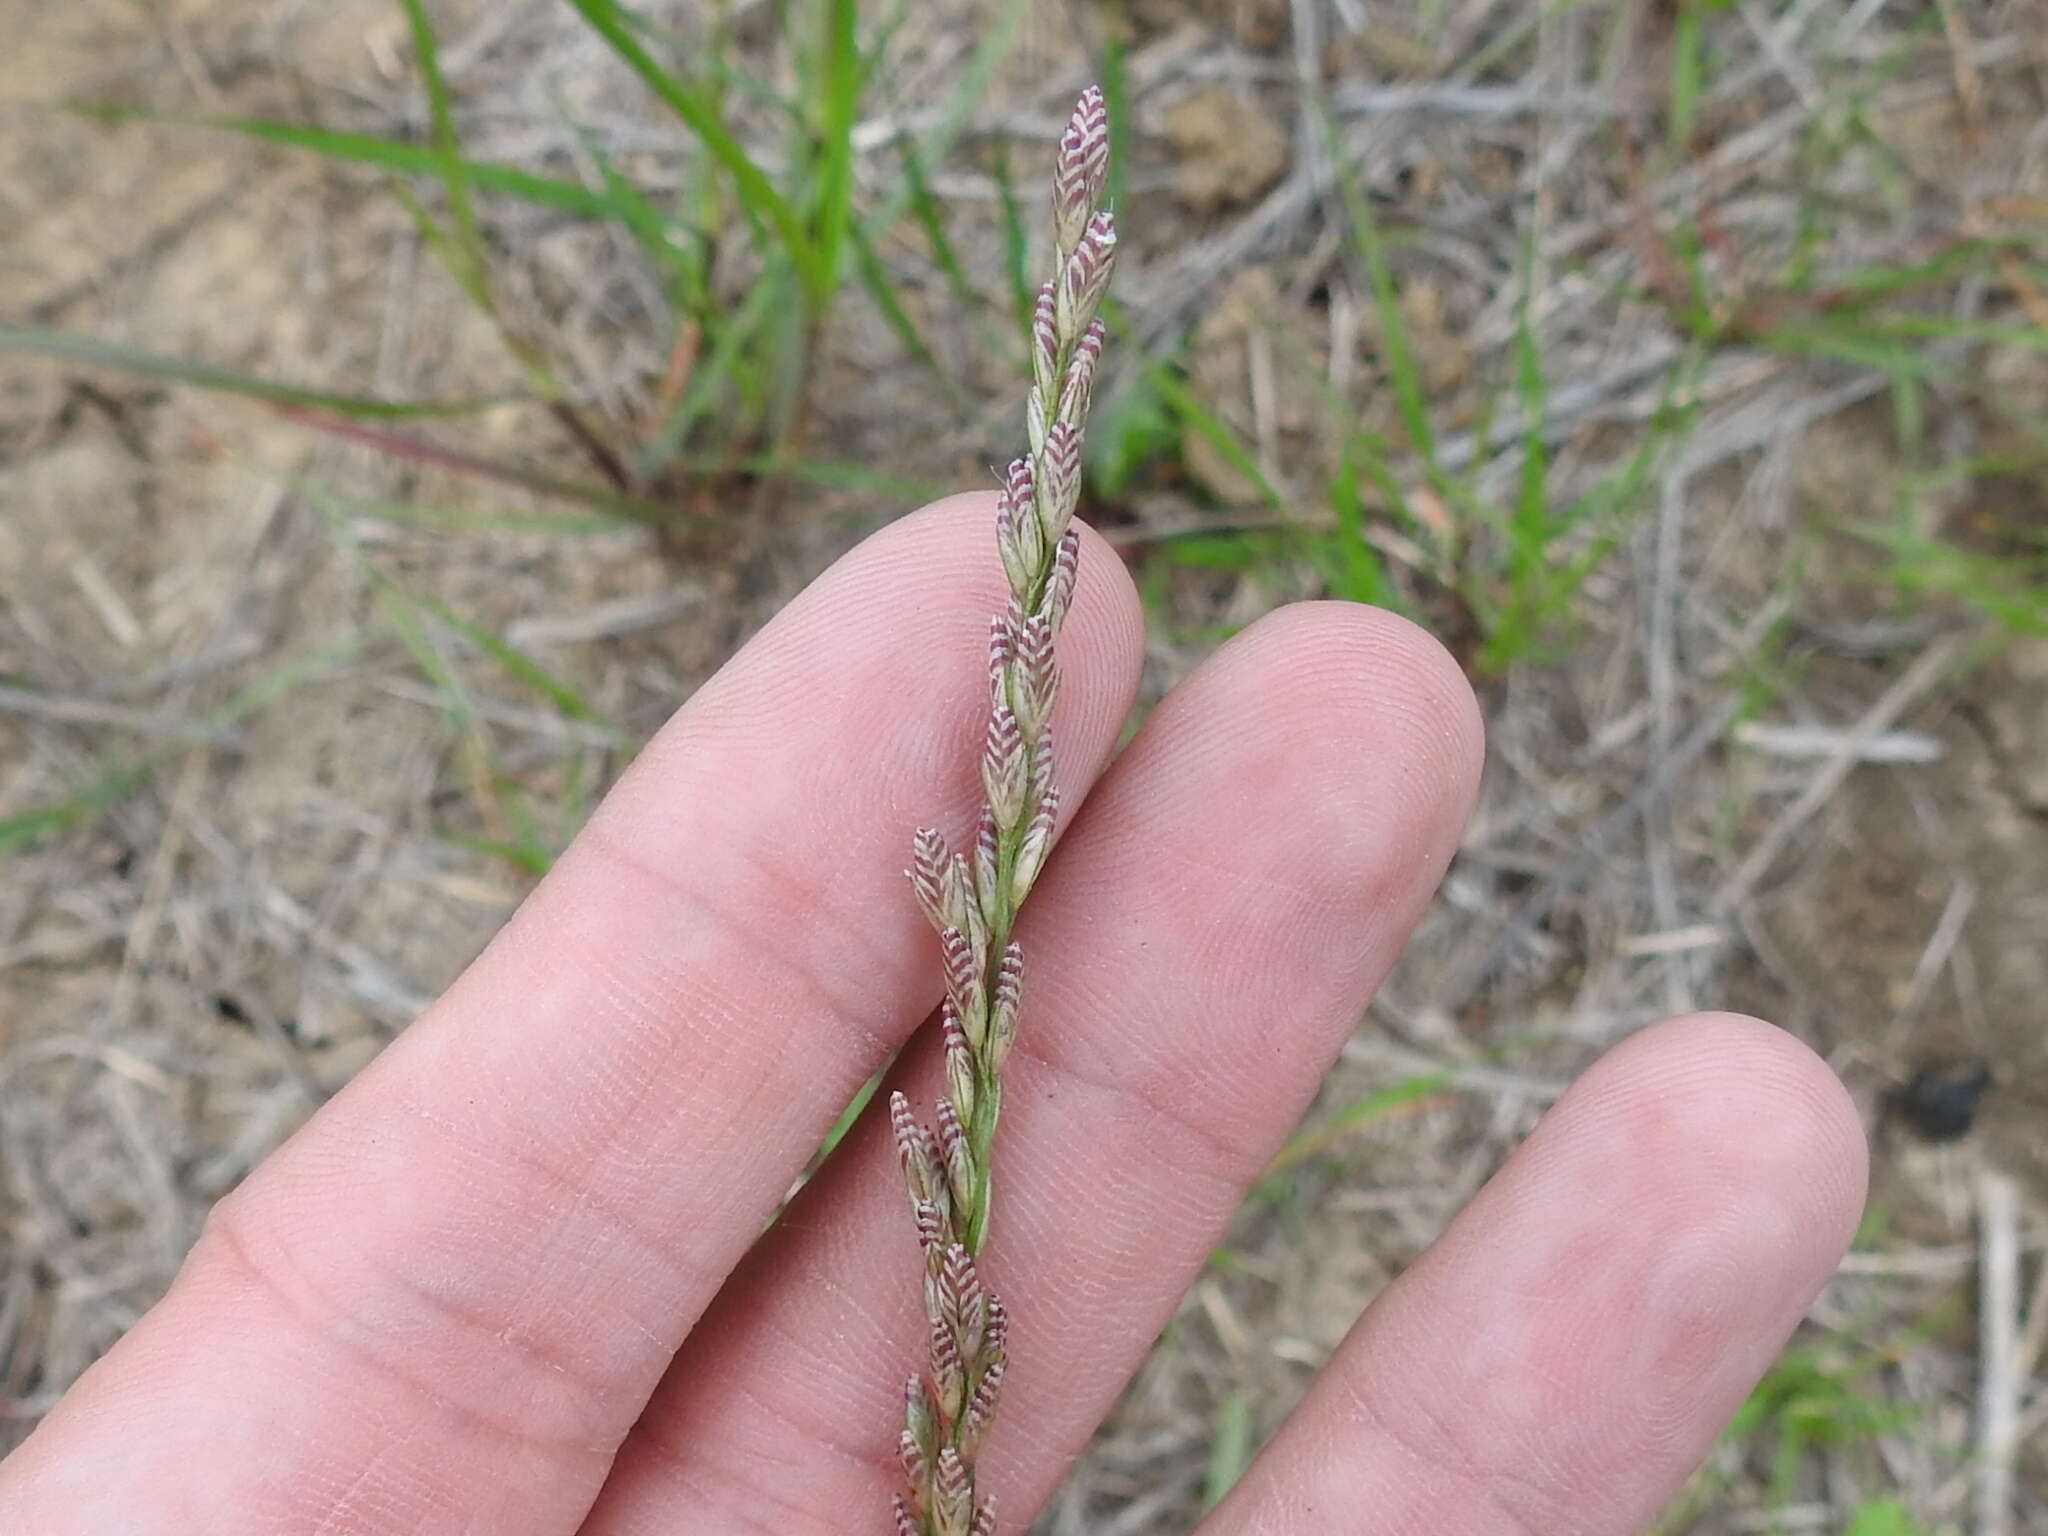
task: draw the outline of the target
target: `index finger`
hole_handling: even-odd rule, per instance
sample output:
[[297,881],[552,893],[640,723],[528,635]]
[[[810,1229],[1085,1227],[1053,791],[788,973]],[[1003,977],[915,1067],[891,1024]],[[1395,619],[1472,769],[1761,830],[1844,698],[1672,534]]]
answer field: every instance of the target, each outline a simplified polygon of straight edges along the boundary
[[[890,526],[838,564],[770,625],[655,738],[562,860],[481,958],[433,1009],[217,1210],[170,1296],[88,1375],[0,1473],[0,1527],[57,1533],[131,1529],[143,1509],[161,1532],[550,1533],[573,1528],[671,1355],[848,1099],[938,1000],[933,942],[900,877],[914,825],[964,823],[981,796],[973,767],[985,713],[984,635],[1004,589],[986,531],[993,498],[971,495]],[[1085,787],[1110,753],[1135,688],[1142,641],[1136,597],[1112,552],[1092,543],[1060,645],[1065,681],[1054,718],[1064,783]]]

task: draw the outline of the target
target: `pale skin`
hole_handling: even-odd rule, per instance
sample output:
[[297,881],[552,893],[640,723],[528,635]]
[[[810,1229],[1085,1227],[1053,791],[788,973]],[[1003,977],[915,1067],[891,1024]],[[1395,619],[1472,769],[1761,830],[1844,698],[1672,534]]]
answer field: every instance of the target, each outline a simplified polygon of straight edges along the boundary
[[[903,1378],[921,1357],[917,1259],[886,1123],[870,1116],[764,1240],[762,1226],[856,1086],[927,1023],[940,994],[935,943],[900,874],[915,825],[972,825],[987,619],[1001,597],[987,495],[946,501],[878,533],[814,584],[673,718],[495,942],[424,1017],[218,1208],[173,1288],[0,1469],[0,1529],[49,1536],[821,1536],[886,1530]],[[1022,1031],[1008,1074],[987,1274],[1012,1313],[1012,1367],[980,1477],[1020,1534],[1135,1368],[1390,966],[1451,856],[1474,793],[1482,742],[1474,700],[1445,652],[1407,622],[1347,604],[1287,608],[1224,645],[1108,760],[1138,679],[1142,615],[1116,557],[1091,535],[1061,649],[1066,679],[1054,723],[1070,824],[1019,929],[1028,956]],[[1864,1140],[1848,1096],[1806,1048],[1758,1020],[1699,1014],[1641,1032],[1590,1068],[1439,1241],[1379,1298],[1201,1536],[1635,1536],[1681,1486],[1841,1256],[1863,1204]],[[938,1078],[927,1029],[895,1070],[924,1105]]]

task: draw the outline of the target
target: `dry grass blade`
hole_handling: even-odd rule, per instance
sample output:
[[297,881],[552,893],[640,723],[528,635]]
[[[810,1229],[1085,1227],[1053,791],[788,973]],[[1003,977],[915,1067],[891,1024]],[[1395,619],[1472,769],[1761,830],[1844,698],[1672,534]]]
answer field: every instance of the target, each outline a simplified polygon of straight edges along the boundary
[[2020,1283],[2020,1189],[2010,1177],[1987,1170],[1980,1176],[1979,1191],[1981,1249],[1980,1304],[1980,1377],[1975,1528],[1978,1536],[2009,1536],[2013,1529],[2013,1460],[2017,1446],[2022,1380],[2018,1372]]
[[1969,637],[1957,633],[1930,646],[1843,737],[1801,794],[1778,816],[1715,895],[1711,905],[1717,913],[1732,910],[1748,896],[1804,824],[1819,810],[1861,759],[1869,744],[1888,730],[1946,676],[1964,654]]

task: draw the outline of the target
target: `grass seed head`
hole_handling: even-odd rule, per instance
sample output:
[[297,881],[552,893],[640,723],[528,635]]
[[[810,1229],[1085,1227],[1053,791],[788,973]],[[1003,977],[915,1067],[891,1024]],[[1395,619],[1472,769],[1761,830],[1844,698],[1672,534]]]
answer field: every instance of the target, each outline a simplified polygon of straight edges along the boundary
[[1100,203],[1107,174],[1109,151],[1109,128],[1106,102],[1099,87],[1090,86],[1081,96],[1060,138],[1055,162],[1052,202],[1054,224],[1063,246],[1073,243],[1073,231],[1084,225],[1092,210]]
[[1090,218],[1059,276],[1055,302],[1056,322],[1060,336],[1078,338],[1106,291],[1113,266],[1116,240],[1112,216],[1105,211]]
[[911,1488],[894,1506],[898,1536],[995,1536],[994,1504],[976,1493],[973,1464],[992,1420],[1007,1364],[1007,1319],[1000,1302],[982,1283],[977,1258],[989,1227],[989,1160],[1002,1097],[1002,1071],[1019,1029],[1024,954],[1011,934],[1020,908],[1049,857],[1060,806],[1051,718],[1059,686],[1056,636],[1072,602],[1081,549],[1076,517],[1082,492],[1084,430],[1106,334],[1097,310],[1110,280],[1117,241],[1112,217],[1102,206],[1110,150],[1106,101],[1093,87],[1082,95],[1060,139],[1053,170],[1053,274],[1039,289],[1029,320],[1030,382],[1025,415],[1029,448],[1003,474],[995,519],[997,553],[1011,599],[991,623],[987,660],[991,702],[978,769],[985,798],[969,853],[955,854],[935,830],[917,833],[909,876],[917,901],[939,933],[946,997],[941,1012],[946,1093],[937,1102],[935,1134],[919,1123],[900,1094],[891,1097],[891,1114],[924,1262],[923,1288],[929,1338],[928,1371],[908,1387],[898,1453]]

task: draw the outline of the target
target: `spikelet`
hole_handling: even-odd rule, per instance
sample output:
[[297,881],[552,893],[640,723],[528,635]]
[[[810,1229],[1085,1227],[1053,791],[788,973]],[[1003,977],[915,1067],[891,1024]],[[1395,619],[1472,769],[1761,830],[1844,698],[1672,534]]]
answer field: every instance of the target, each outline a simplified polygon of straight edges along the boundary
[[1005,471],[996,512],[996,551],[1011,595],[1007,609],[992,620],[987,655],[991,705],[979,767],[985,798],[969,852],[959,853],[934,829],[917,832],[908,874],[917,902],[939,935],[945,991],[941,1025],[946,1091],[937,1104],[935,1132],[920,1123],[902,1094],[892,1095],[890,1111],[922,1256],[928,1347],[925,1371],[908,1384],[898,1452],[909,1489],[894,1504],[895,1536],[995,1536],[994,1502],[975,1488],[975,1462],[997,1407],[1007,1364],[1007,1314],[981,1278],[977,1260],[989,1231],[990,1154],[1001,1101],[1001,1070],[1018,1031],[1024,954],[1011,936],[1017,913],[1050,854],[1059,808],[1051,723],[1059,682],[1055,639],[1073,600],[1081,542],[1074,520],[1081,497],[1083,434],[1105,332],[1095,313],[1109,282],[1117,244],[1113,219],[1102,205],[1108,162],[1108,120],[1103,94],[1092,86],[1080,99],[1060,139],[1052,181],[1053,263],[1032,310],[1026,427],[1030,450]]

